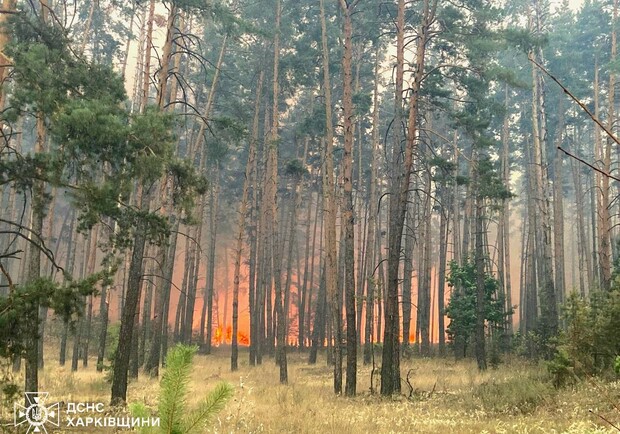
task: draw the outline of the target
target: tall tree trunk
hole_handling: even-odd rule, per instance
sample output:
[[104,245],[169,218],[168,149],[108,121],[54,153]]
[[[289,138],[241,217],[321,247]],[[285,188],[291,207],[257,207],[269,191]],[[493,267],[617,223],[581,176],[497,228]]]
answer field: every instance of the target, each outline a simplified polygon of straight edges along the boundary
[[374,81],[373,98],[372,135],[372,147],[371,170],[369,185],[369,206],[365,254],[367,264],[366,274],[364,277],[366,288],[366,300],[364,344],[364,353],[363,364],[371,364],[373,339],[372,338],[373,329],[376,279],[375,275],[376,241],[376,217],[379,212],[377,201],[377,171],[379,164],[378,136],[379,122],[379,101],[378,97],[379,71],[380,60],[379,62],[380,44],[377,43],[375,49]]
[[322,268],[317,297],[314,322],[313,321],[311,349],[309,355],[309,364],[315,364],[317,359],[317,353],[319,348],[323,347],[323,345],[325,334],[326,318],[327,314],[326,310],[327,306],[326,285],[324,266]]
[[[306,230],[304,262],[303,281],[299,289],[298,314],[298,348],[301,352],[305,348],[306,328],[306,307],[311,303],[308,301],[308,286],[311,260],[310,257],[311,237],[315,242],[316,233],[316,229],[318,221],[318,211],[314,216],[314,230],[311,232],[312,224],[312,219],[313,191],[309,189],[306,212]],[[299,277],[301,270],[298,270]],[[314,254],[314,248],[311,253]]]
[[[420,328],[420,351],[422,356],[430,357],[430,343],[431,337],[430,333],[431,317],[431,287],[432,261],[431,257],[432,225],[432,209],[431,186],[432,181],[430,172],[426,171],[425,182],[424,205],[421,213],[423,217],[422,225],[423,229],[423,237],[421,253],[422,257],[421,266],[421,270],[418,288],[419,296],[418,313]],[[425,151],[422,158],[426,158]]]
[[[598,255],[600,278],[599,284],[602,290],[609,290],[611,279],[611,252],[610,231],[609,224],[610,220],[609,211],[609,178],[597,172],[594,173],[596,186],[597,221]],[[603,147],[600,128],[596,125],[594,130],[595,140],[595,158],[602,170],[609,173],[611,163],[610,158],[610,146]],[[596,61],[594,67],[594,116],[600,120],[599,85],[599,72],[598,61]]]
[[544,98],[541,86],[542,79],[536,67],[532,64],[533,97],[532,104],[532,115],[534,171],[534,191],[536,195],[537,237],[539,243],[541,276],[542,280],[540,287],[540,311],[539,330],[544,342],[557,333],[558,325],[557,299],[553,275],[553,267],[551,245],[551,229],[549,207],[546,191],[547,180],[544,175],[544,154],[546,142],[546,127],[544,119],[544,107],[543,102]]
[[554,154],[553,203],[554,252],[555,285],[558,303],[562,303],[566,292],[565,284],[564,237],[564,221],[563,198],[563,177],[562,154],[556,149],[562,145],[564,130],[564,114],[562,100],[561,98],[558,107],[558,118],[556,130],[555,145],[556,150]]
[[[393,150],[393,161],[395,172],[392,179],[390,199],[388,255],[387,263],[388,271],[385,306],[385,320],[381,374],[381,395],[390,395],[401,392],[400,374],[399,313],[398,292],[401,244],[408,198],[409,186],[413,165],[413,159],[416,143],[420,88],[424,75],[425,52],[429,35],[429,28],[434,16],[435,2],[431,10],[430,0],[424,0],[423,5],[422,22],[418,31],[418,35],[415,70],[409,102],[408,128],[403,163],[399,164],[401,152],[401,146],[395,146]],[[399,0],[399,8],[397,23],[397,69],[404,68],[404,0]],[[396,93],[396,106],[401,107],[400,99],[403,95]]]
[[252,179],[255,174],[253,170],[255,166],[256,150],[256,143],[258,136],[260,102],[262,90],[262,86],[264,74],[261,69],[256,92],[252,135],[249,142],[248,158],[245,170],[245,177],[243,185],[242,199],[239,210],[239,224],[236,243],[233,288],[232,323],[231,371],[236,371],[238,368],[238,314],[239,292],[243,238],[246,228],[246,218],[249,186],[252,185]]
[[[100,327],[98,343],[98,351],[96,368],[98,372],[102,372],[104,367],[104,362],[108,328],[110,291],[111,289],[109,284],[104,284],[102,287],[100,296],[99,317]],[[115,236],[117,232],[118,227],[115,221],[112,222],[112,231]],[[111,262],[107,267],[108,274],[112,268]],[[113,251],[115,247],[113,244]]]
[[[403,353],[406,357],[409,346],[409,339],[411,332],[412,306],[412,288],[414,267],[413,263],[414,249],[416,243],[414,230],[415,224],[415,217],[413,211],[413,206],[409,205],[406,220],[407,224],[405,229],[403,277],[402,282],[402,331],[403,340],[402,343]],[[418,275],[418,294],[421,294],[421,275]],[[423,261],[420,261],[420,266],[423,267]],[[419,319],[419,311],[417,316]]]
[[[532,132],[534,144],[534,182],[536,197],[536,212],[538,233],[536,238],[539,244],[540,260],[540,276],[542,280],[540,295],[540,311],[539,332],[544,342],[556,335],[558,328],[558,312],[556,290],[553,275],[553,261],[551,247],[551,218],[549,208],[549,201],[547,197],[547,180],[545,170],[544,154],[547,147],[547,131],[545,107],[544,83],[541,75],[536,66],[532,65],[533,96],[532,101]],[[543,33],[543,14],[540,7],[540,0],[534,0],[536,11],[535,20],[535,30],[538,35]],[[541,48],[536,55],[540,62],[544,62]],[[531,52],[529,56],[535,56]]]
[[345,236],[344,250],[345,284],[345,303],[347,335],[347,362],[345,395],[354,397],[356,393],[357,361],[357,340],[356,317],[355,294],[354,217],[353,194],[352,189],[353,138],[354,139],[352,79],[352,38],[353,30],[351,16],[354,10],[355,3],[348,5],[346,0],[339,0],[344,16],[344,46],[343,67],[344,81],[343,85],[344,125],[344,154],[343,158],[344,196],[343,220]]
[[[510,205],[508,200],[504,200],[502,206],[500,218],[501,230],[501,244],[503,268],[503,281],[504,291],[506,298],[506,312],[512,311],[511,271],[510,250]],[[507,113],[504,118],[502,133],[502,177],[505,187],[508,188],[510,184],[509,145],[509,118]],[[508,317],[508,330],[511,334],[513,326],[513,317],[511,313]],[[508,86],[506,86],[505,97],[505,106],[508,107]]]
[[[438,319],[438,345],[439,355],[442,356],[445,354],[445,318],[444,311],[446,276],[446,267],[448,243],[448,239],[450,215],[450,206],[445,209],[440,209],[439,261],[438,280],[437,285],[438,289],[437,293]],[[449,193],[446,186],[441,184],[439,196],[449,204]]]
[[338,302],[337,273],[336,204],[334,189],[334,174],[333,151],[334,132],[333,127],[331,89],[329,61],[329,48],[328,44],[324,0],[320,0],[320,12],[322,35],[323,90],[325,94],[326,126],[326,135],[324,143],[323,186],[323,200],[324,208],[323,212],[324,226],[325,262],[325,276],[327,297],[331,306],[330,312],[332,320],[332,329],[337,343],[334,347],[334,391],[337,395],[342,393],[342,351],[339,344],[341,340],[341,316]]
[[267,146],[267,170],[268,176],[266,186],[268,210],[271,229],[271,241],[273,274],[275,291],[274,303],[277,317],[276,340],[276,360],[279,366],[280,376],[280,383],[284,384],[288,383],[288,376],[286,346],[286,321],[284,315],[284,304],[282,286],[282,263],[278,241],[278,223],[277,200],[278,172],[278,143],[279,113],[278,109],[279,91],[280,30],[281,10],[280,0],[276,0],[276,15],[274,45],[272,125]]
[[[255,366],[258,361],[259,322],[258,318],[257,301],[259,297],[257,261],[259,234],[258,235],[259,215],[258,193],[259,188],[258,184],[260,177],[258,171],[258,159],[256,154],[250,171],[253,175],[252,182],[249,184],[252,188],[252,196],[251,219],[253,223],[250,233],[249,288],[249,294],[250,332],[250,341],[249,362],[250,366]],[[259,137],[259,127],[262,91],[264,79],[264,70],[261,66],[257,87],[257,91],[255,101],[251,141],[252,139],[256,153],[258,151]]]
[[[55,217],[55,209],[56,201],[55,199],[57,191],[56,187],[53,186],[51,196],[51,203],[49,212],[47,216],[47,222],[45,226],[47,227],[46,239],[50,241],[56,236],[54,231],[55,227],[54,223]],[[43,343],[45,339],[45,332],[48,313],[48,306],[40,306],[39,314],[40,318],[39,327],[39,340]],[[44,345],[40,344],[38,350],[38,363],[39,369],[44,369]],[[60,240],[58,242],[59,245]]]
[[[218,215],[219,209],[219,168],[215,168],[214,171],[215,184],[212,188],[210,199],[209,226],[210,241],[209,245],[207,271],[207,280],[205,290],[205,296],[203,302],[203,311],[206,305],[206,350],[208,355],[211,352],[213,327],[213,301],[214,293],[216,248]],[[201,317],[201,325],[203,324]]]
[[[142,263],[144,255],[146,240],[146,231],[144,227],[144,223],[138,223],[136,230],[127,283],[127,288],[124,307],[121,318],[121,325],[119,333],[119,340],[117,350],[115,356],[112,385],[111,401],[112,405],[117,405],[125,402],[127,397],[127,385],[129,362],[135,318],[138,307],[140,292],[140,288],[142,273]],[[140,186],[138,189],[138,200],[139,208],[143,210],[148,209],[149,200],[147,195]]]
[[2,5],[3,13],[0,14],[0,110],[3,110],[5,105],[6,91],[7,87],[4,85],[9,73],[11,61],[4,53],[4,50],[10,39],[9,33],[5,30],[7,21],[11,14],[15,9],[16,0],[3,0]]
[[[69,233],[67,240],[67,253],[65,265],[65,269],[68,275],[73,275],[77,247],[76,236],[77,238],[75,211],[71,211]],[[66,360],[66,349],[69,331],[69,323],[64,321],[60,347],[59,364],[64,367]]]
[[152,35],[153,37],[153,26],[155,6],[155,0],[150,0],[148,16],[146,24],[147,28],[145,38],[145,50],[142,79],[142,88],[140,102],[140,112],[143,113],[148,105],[148,99],[150,83],[151,50],[153,46]]
[[486,286],[484,258],[484,246],[483,237],[484,225],[483,221],[484,215],[484,200],[480,194],[476,195],[476,232],[475,237],[476,241],[475,254],[476,278],[476,311],[475,334],[475,351],[478,369],[482,371],[487,369],[485,345],[485,312]]
[[93,1],[90,6],[89,11],[82,36],[82,40],[81,41],[78,53],[83,55],[87,43],[92,24],[95,8],[99,5],[99,1]]
[[[92,331],[93,301],[93,295],[88,295],[88,306],[85,325],[84,323],[83,359],[83,367],[88,367],[89,347]],[[86,258],[87,264],[86,277],[95,273],[96,266],[97,246],[99,234],[99,226],[95,226],[91,231],[90,236],[92,239],[89,244],[89,250]]]
[[[38,361],[39,347],[42,343],[37,333],[33,333],[26,341],[25,362],[25,392],[38,393]],[[45,211],[45,185],[43,181],[39,180],[34,182],[31,197],[31,233],[43,238],[43,230],[43,226]],[[41,251],[31,242],[28,247],[27,281],[32,284],[41,277]],[[38,113],[36,121],[36,139],[34,152],[37,154],[45,152],[46,130],[43,115],[42,113]],[[27,322],[32,330],[38,330],[39,324],[39,304],[38,302],[27,315]],[[42,10],[46,8],[46,3],[42,1]],[[25,405],[29,405],[27,397]]]
[[[608,107],[607,120],[607,129],[613,133],[616,122],[615,117],[615,98],[616,76],[614,68],[610,68],[609,73]],[[618,12],[619,4],[618,0],[614,0],[613,5],[611,39],[611,57],[610,62],[613,66],[617,59],[617,35],[616,28],[618,20]],[[604,169],[608,174],[611,169],[611,150],[614,143],[613,138],[608,135],[605,150]],[[610,195],[609,182],[609,178],[605,177],[603,184],[603,194],[608,205],[607,213],[609,218]],[[607,225],[610,244],[612,241],[617,242],[612,236],[617,233],[617,226],[612,224],[611,220],[607,220]],[[610,245],[610,254],[613,250],[614,246]],[[615,258],[617,258],[619,253],[616,249],[616,254]]]

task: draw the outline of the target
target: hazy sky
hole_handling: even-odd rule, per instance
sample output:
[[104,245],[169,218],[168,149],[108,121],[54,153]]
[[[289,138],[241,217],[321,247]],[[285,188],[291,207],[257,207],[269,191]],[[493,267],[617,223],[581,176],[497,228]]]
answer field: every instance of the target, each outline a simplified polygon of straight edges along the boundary
[[[583,3],[583,0],[569,0],[569,4],[572,9],[574,10],[578,9],[581,4]],[[556,0],[552,0],[551,4],[555,4],[557,5],[563,3],[560,1]]]

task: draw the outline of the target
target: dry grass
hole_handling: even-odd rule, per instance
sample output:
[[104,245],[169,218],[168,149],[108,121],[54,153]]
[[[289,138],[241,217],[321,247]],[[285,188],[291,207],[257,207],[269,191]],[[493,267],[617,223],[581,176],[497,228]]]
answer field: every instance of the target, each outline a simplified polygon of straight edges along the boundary
[[[307,366],[305,355],[289,354],[289,385],[278,385],[278,371],[272,359],[267,358],[262,366],[249,368],[246,353],[241,351],[239,372],[230,373],[228,351],[222,347],[212,356],[196,356],[192,377],[190,402],[196,403],[219,381],[227,381],[236,387],[235,396],[208,432],[221,433],[385,433],[605,433],[618,432],[589,411],[599,414],[613,422],[620,421],[620,413],[612,405],[620,402],[620,383],[602,384],[584,383],[575,388],[557,392],[547,384],[543,368],[515,360],[481,374],[471,362],[455,362],[448,359],[411,359],[403,362],[403,377],[409,372],[414,391],[409,399],[409,387],[403,378],[403,396],[389,399],[370,394],[370,367],[361,366],[358,375],[358,396],[354,399],[333,396],[331,370],[321,358],[317,365]],[[109,387],[101,374],[95,371],[94,366],[71,373],[68,367],[58,368],[54,361],[50,361],[41,376],[41,390],[48,391],[53,399],[68,402],[109,402]],[[139,401],[154,409],[157,405],[158,382],[142,375],[139,380],[132,382],[129,388],[129,402]]]

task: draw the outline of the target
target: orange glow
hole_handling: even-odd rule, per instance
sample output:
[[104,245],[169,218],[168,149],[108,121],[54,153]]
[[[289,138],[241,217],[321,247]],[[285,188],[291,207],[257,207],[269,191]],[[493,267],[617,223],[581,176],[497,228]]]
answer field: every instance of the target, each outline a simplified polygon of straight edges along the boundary
[[219,346],[222,342],[222,330],[221,326],[218,326],[215,331],[214,337],[213,339],[213,343],[215,346]]
[[249,337],[245,334],[243,332],[239,331],[237,340],[240,345],[249,345],[250,343]]
[[[213,337],[212,344],[217,347],[223,344],[232,344],[232,326],[227,326],[225,336],[224,335],[222,326],[218,326],[215,330]],[[248,335],[242,331],[238,331],[237,336],[237,341],[239,345],[249,345],[250,341]]]

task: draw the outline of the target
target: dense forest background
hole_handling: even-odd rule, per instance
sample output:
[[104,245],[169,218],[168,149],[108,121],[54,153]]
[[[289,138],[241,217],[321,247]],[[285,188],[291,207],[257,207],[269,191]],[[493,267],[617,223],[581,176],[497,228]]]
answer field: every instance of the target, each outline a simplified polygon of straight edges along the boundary
[[614,264],[620,254],[620,142],[617,137],[617,0],[586,0],[579,4],[541,0],[383,1],[361,0],[206,0],[138,1],[4,0],[0,14],[1,139],[0,290],[0,350],[7,381],[25,365],[25,391],[38,391],[38,373],[45,363],[70,363],[72,371],[95,361],[98,371],[109,370],[114,403],[126,400],[128,378],[157,374],[169,348],[176,343],[197,344],[206,355],[216,346],[230,346],[232,371],[238,369],[239,346],[247,346],[250,366],[275,357],[283,384],[288,381],[287,352],[306,351],[311,364],[322,354],[333,367],[334,392],[355,396],[357,365],[380,362],[381,394],[400,393],[402,357],[474,357],[482,371],[508,353],[551,360],[559,382],[568,368],[580,376],[612,368],[620,349],[617,328],[620,284]]

